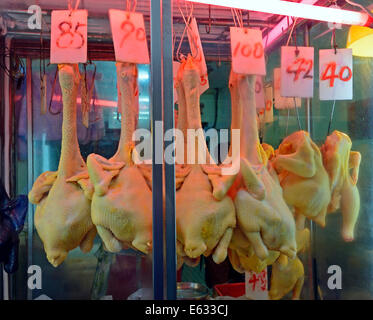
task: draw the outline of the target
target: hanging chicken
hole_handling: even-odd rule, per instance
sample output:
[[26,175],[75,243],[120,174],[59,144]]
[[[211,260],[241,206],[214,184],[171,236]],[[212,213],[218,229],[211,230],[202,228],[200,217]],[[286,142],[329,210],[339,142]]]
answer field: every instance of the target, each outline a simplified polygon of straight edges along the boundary
[[[176,183],[177,187],[176,200],[176,213],[177,235],[179,250],[179,256],[186,256],[195,260],[202,254],[206,256],[212,254],[213,260],[217,263],[224,261],[227,255],[227,250],[236,222],[234,205],[231,199],[223,192],[217,200],[213,195],[214,189],[208,175],[204,170],[204,166],[198,163],[198,147],[209,160],[210,156],[204,139],[195,138],[195,149],[185,148],[185,159],[190,159],[191,164],[176,166]],[[179,114],[179,128],[183,130],[188,129],[198,130],[202,133],[199,97],[199,83],[200,79],[199,70],[190,54],[179,68],[176,84],[178,92]],[[212,170],[218,166],[212,164],[210,168]],[[216,184],[220,180],[224,186],[223,180],[216,179]],[[177,149],[176,154],[182,151]]]
[[96,229],[92,223],[90,211],[91,205],[90,199],[93,190],[88,178],[86,165],[81,155],[78,143],[76,121],[76,103],[80,77],[79,69],[77,64],[60,64],[59,69],[59,79],[62,91],[63,107],[62,140],[60,161],[57,172],[47,171],[40,175],[36,180],[29,194],[29,201],[37,205],[35,215],[35,226],[44,246],[48,261],[56,267],[64,261],[69,251],[79,246],[84,253],[91,250],[96,233]]
[[[267,156],[259,142],[255,101],[255,76],[239,75],[231,72],[230,85],[232,104],[232,112],[238,112],[242,114],[240,140],[240,172],[229,192],[234,200],[237,214],[238,227],[252,247],[257,257],[261,260],[267,259],[269,255],[269,250],[278,251],[290,257],[294,257],[296,253],[295,226],[294,219],[290,210],[284,201],[281,187],[278,182],[276,175],[268,164]],[[231,248],[234,252],[234,243]]]
[[327,137],[325,142],[321,149],[325,168],[328,173],[330,181],[331,197],[331,201],[328,207],[328,212],[334,212],[339,209],[341,209],[343,219],[342,236],[345,241],[350,241],[354,240],[354,230],[360,210],[360,199],[359,192],[356,185],[358,180],[359,168],[361,160],[361,154],[358,152],[351,151],[352,142],[348,135],[338,131],[335,131]]
[[308,133],[304,131],[297,131],[284,139],[276,151],[275,157],[271,160],[278,174],[281,186],[282,186],[284,199],[288,205],[294,209],[296,215],[303,215],[313,220],[323,227],[325,226],[325,218],[328,205],[330,201],[330,192],[328,175],[323,165],[321,152],[317,146],[311,139]]
[[91,214],[93,222],[96,226],[97,230],[107,249],[111,252],[118,252],[124,248],[130,247],[147,254],[152,250],[152,191],[145,178],[143,172],[133,161],[133,155],[135,151],[132,135],[136,129],[138,116],[138,100],[137,67],[134,63],[116,63],[118,85],[120,93],[122,113],[121,124],[121,136],[116,154],[108,160],[96,154],[89,154],[87,164],[89,175],[94,187],[94,191],[92,199]]

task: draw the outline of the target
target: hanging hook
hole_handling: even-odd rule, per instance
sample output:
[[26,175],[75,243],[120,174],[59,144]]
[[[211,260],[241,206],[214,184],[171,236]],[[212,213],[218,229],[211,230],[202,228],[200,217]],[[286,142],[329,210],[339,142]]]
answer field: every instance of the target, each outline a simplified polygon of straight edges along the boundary
[[210,34],[211,30],[211,5],[209,5],[208,8],[209,15],[208,22],[208,29],[207,27],[205,24],[205,29],[207,34]]

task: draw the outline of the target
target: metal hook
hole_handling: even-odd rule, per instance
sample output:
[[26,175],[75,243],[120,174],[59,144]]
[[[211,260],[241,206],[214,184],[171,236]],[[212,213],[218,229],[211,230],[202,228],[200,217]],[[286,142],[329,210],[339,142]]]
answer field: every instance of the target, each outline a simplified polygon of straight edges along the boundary
[[210,34],[211,30],[211,5],[209,5],[208,8],[209,13],[208,24],[208,30],[206,25],[205,24],[205,29],[207,34]]

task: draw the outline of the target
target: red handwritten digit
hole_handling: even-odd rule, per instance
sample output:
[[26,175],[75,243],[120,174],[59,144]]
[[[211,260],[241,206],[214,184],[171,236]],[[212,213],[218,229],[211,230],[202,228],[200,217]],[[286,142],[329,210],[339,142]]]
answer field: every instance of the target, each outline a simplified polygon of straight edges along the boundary
[[200,78],[200,84],[203,86],[207,84],[207,78],[206,80],[205,75],[202,75]]
[[[336,74],[336,62],[330,62],[326,67],[324,71],[321,76],[321,80],[324,81],[328,80],[330,81],[329,84],[330,87],[334,87],[335,79],[338,79],[340,75]],[[330,75],[327,74],[330,72]]]
[[252,51],[252,50],[249,44],[247,44],[243,46],[241,50],[241,52],[242,56],[247,57],[249,57],[251,55]]
[[136,38],[138,41],[142,41],[146,39],[146,34],[144,29],[142,28],[138,28],[136,31]]
[[252,274],[251,278],[249,279],[249,283],[252,284],[252,290],[255,291],[256,284],[259,280],[259,278],[257,278],[255,274]]
[[[71,22],[63,21],[58,25],[58,27],[61,32],[59,36],[56,41],[56,44],[58,48],[66,48],[70,47],[73,42],[74,34],[71,32],[72,26]],[[60,43],[61,38],[65,37],[66,35],[70,35],[70,41],[68,45],[62,46]],[[64,26],[66,27],[63,27]]]
[[255,43],[254,48],[253,56],[258,59],[263,57],[264,51],[263,46],[260,42],[256,42],[258,43]]
[[131,21],[127,20],[126,20],[121,23],[121,28],[124,32],[124,35],[121,41],[120,46],[121,47],[123,46],[124,42],[131,34],[131,33],[135,31],[135,27],[133,23]]
[[[351,81],[352,75],[352,70],[347,66],[345,66],[341,68],[339,75],[340,80],[344,81],[345,82],[349,81],[350,79]],[[343,77],[344,73],[345,70],[349,71],[348,72],[347,76],[345,77]]]
[[241,44],[242,43],[238,42],[234,50],[233,55],[234,57],[238,55],[237,54],[239,50]]

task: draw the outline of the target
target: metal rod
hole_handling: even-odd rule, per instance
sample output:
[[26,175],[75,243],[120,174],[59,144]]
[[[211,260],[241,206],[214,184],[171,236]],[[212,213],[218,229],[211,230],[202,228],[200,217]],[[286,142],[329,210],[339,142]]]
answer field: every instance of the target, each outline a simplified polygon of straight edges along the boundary
[[293,100],[294,98],[294,104],[297,118],[298,124],[299,131],[300,130],[302,130],[301,124],[300,120],[299,113],[296,102],[296,98],[294,96]]
[[[162,61],[162,0],[158,1],[151,1],[151,107],[152,141],[152,200],[153,222],[153,296],[154,300],[162,300],[164,297],[164,279],[163,228],[163,161],[159,162],[159,151],[163,156],[163,141],[162,118],[162,82],[163,78]],[[159,137],[159,128],[161,131],[161,137]],[[162,146],[161,150],[158,149],[161,144]]]
[[[316,231],[314,227],[314,223],[311,221],[309,221],[310,235],[310,249],[308,257],[308,263],[310,274],[309,278],[310,282],[310,287],[312,291],[313,297],[316,301],[318,298],[318,293],[317,291],[318,285],[317,266],[315,252],[316,254],[315,237],[315,233]],[[306,130],[309,134],[312,140],[313,137],[312,116],[312,99],[308,97],[305,101],[305,110],[306,126]],[[307,23],[305,23],[304,28],[304,46],[310,46],[310,25]]]
[[[175,209],[176,205],[175,200],[175,165],[174,158],[172,164],[165,160],[165,174],[166,226],[166,261],[167,283],[167,300],[176,300],[177,263],[176,248],[176,216]],[[163,51],[163,70],[164,114],[164,131],[170,130],[174,130],[174,111],[173,88],[173,81],[169,81],[173,78],[173,54],[172,37],[173,33],[172,12],[172,0],[163,0],[162,3]],[[172,141],[165,141],[164,148],[173,143]]]
[[[28,155],[27,159],[28,171],[28,175],[27,180],[28,190],[31,190],[33,183],[33,121],[32,117],[33,113],[32,92],[32,59],[27,57],[26,62],[26,97],[27,119],[27,145]],[[34,213],[34,207],[29,201],[28,205],[27,236],[27,265],[30,266],[33,264],[33,235],[34,223],[33,219]],[[28,289],[27,292],[27,300],[33,300],[32,290]]]
[[330,120],[329,121],[327,135],[329,136],[332,123],[334,115],[335,106],[336,104],[336,100],[334,100],[333,103],[331,112],[330,116]]

